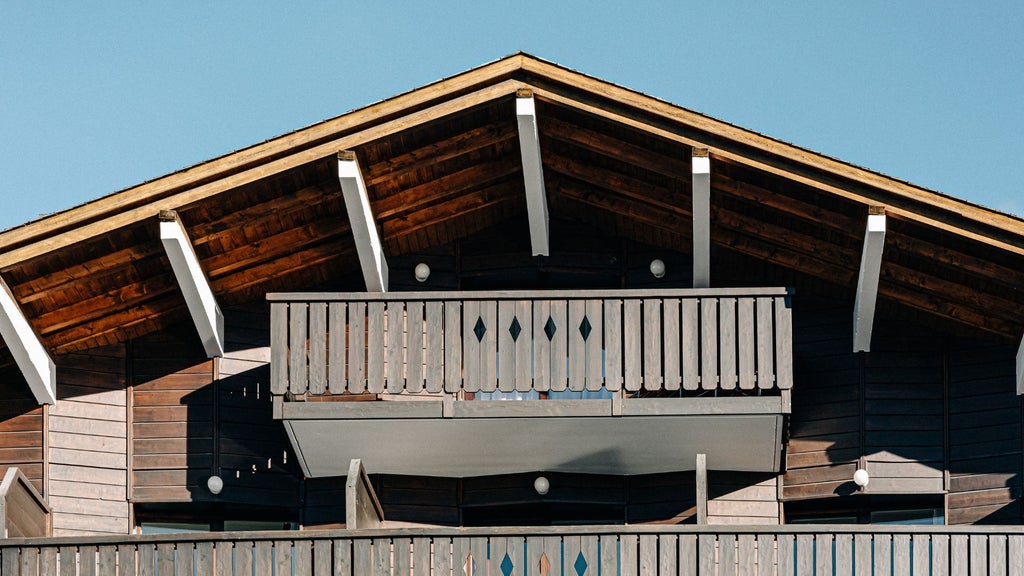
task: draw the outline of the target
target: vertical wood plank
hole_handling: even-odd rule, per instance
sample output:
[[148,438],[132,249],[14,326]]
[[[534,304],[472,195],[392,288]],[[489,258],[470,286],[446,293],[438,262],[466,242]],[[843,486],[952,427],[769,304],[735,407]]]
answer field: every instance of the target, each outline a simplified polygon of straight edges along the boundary
[[442,576],[450,574],[452,570],[451,538],[434,538],[433,545],[433,574]]
[[392,574],[391,569],[392,565],[391,558],[391,542],[389,538],[375,538],[371,540],[373,555],[373,576],[387,576]]
[[404,536],[397,536],[393,539],[394,567],[394,574],[404,576],[410,576],[412,567],[412,542],[410,537]]
[[658,576],[678,576],[680,572],[679,564],[682,560],[678,556],[679,545],[677,536],[673,534],[664,534],[657,536],[658,560],[657,572]]
[[718,386],[718,299],[710,297],[700,298],[700,337],[701,359],[700,369],[702,389],[707,390],[715,390]]
[[293,546],[294,572],[285,572],[285,574],[293,574],[296,576],[303,576],[312,573],[313,566],[312,561],[312,541],[306,539],[293,541]]
[[279,540],[271,542],[272,548],[273,565],[276,574],[291,574],[292,558],[292,542],[285,540],[283,541]]
[[[573,567],[578,556],[582,555],[581,544],[581,537],[577,535],[567,535],[562,538],[563,549],[561,562],[552,565],[552,572],[559,574],[575,574]],[[534,565],[532,562],[527,565],[528,570],[534,569]],[[524,574],[531,574],[527,570]]]
[[411,393],[420,393],[424,387],[424,353],[425,349],[424,316],[424,303],[419,301],[406,302],[406,340],[405,344],[406,356],[406,378],[405,389]]
[[874,570],[875,574],[891,574],[892,560],[892,542],[889,534],[876,534],[874,536],[874,546],[873,550],[874,556]]
[[521,300],[516,302],[516,316],[521,326],[521,332],[515,343],[516,370],[515,377],[515,389],[519,392],[529,392],[533,387],[533,382],[532,335],[534,334],[532,305],[530,300]]
[[156,562],[156,558],[157,554],[156,545],[151,543],[139,543],[138,548],[137,568],[139,576],[150,576],[157,573]]
[[684,390],[697,390],[700,386],[699,356],[700,352],[700,334],[698,304],[698,300],[693,298],[686,298],[681,301],[681,347],[682,381]]
[[[232,542],[216,542],[214,549],[215,559],[215,572],[218,576],[225,575],[230,575],[234,573],[233,552],[233,547]],[[251,573],[247,573],[237,572],[241,576],[251,576]]]
[[308,358],[307,349],[308,329],[307,325],[308,307],[306,303],[290,303],[289,308],[289,391],[293,394],[304,394],[308,389]]
[[824,533],[815,535],[815,558],[816,574],[833,574],[833,546],[832,535],[827,533]]
[[[312,576],[328,576],[332,574],[332,546],[330,540],[313,540]],[[221,574],[229,574],[229,572],[221,572]]]
[[698,543],[696,534],[680,534],[678,540],[678,567],[680,576],[696,576],[698,569]]
[[779,534],[777,537],[777,558],[778,574],[788,576],[794,574],[795,564],[795,537],[791,534]]
[[757,558],[756,537],[752,534],[739,534],[737,537],[737,548],[736,553],[737,573],[743,575],[749,575],[756,574]]
[[950,574],[957,575],[963,575],[968,573],[969,566],[968,543],[968,539],[967,535],[959,534],[949,536],[949,559],[950,557],[949,570]]
[[413,539],[413,574],[416,576],[430,576],[431,572],[431,543],[430,538],[418,537]]
[[481,353],[482,384],[481,389],[485,391],[493,391],[497,389],[497,340],[499,329],[497,322],[497,301],[483,301],[481,305],[481,313],[487,328],[482,344]]
[[715,534],[705,534],[703,533],[698,535],[698,569],[700,576],[715,576],[717,572],[717,558],[716,552],[717,544]]
[[734,390],[737,384],[736,319],[736,298],[719,298],[719,363],[720,387],[724,390]]
[[463,303],[462,346],[463,350],[465,371],[464,376],[465,380],[464,387],[467,392],[475,392],[481,390],[482,374],[480,359],[482,344],[482,338],[478,338],[474,330],[478,321],[483,322],[480,312],[480,301],[471,300]]
[[[455,301],[445,301],[444,306],[444,391],[454,393],[465,387],[467,391],[473,391],[468,388],[469,382],[468,377],[464,375],[464,371],[466,359],[463,352],[464,340],[462,329],[464,327],[462,303]],[[428,389],[432,392],[438,392],[441,390],[430,390],[428,385]]]
[[854,562],[855,573],[859,576],[871,576],[873,569],[873,552],[874,542],[870,534],[854,534]]
[[776,543],[771,535],[762,533],[757,536],[757,576],[776,576],[776,564],[775,555]]
[[[45,547],[40,549],[39,560],[39,572],[40,576],[56,576],[58,567],[58,549],[53,547]],[[134,559],[134,550],[132,550],[131,563],[132,568],[135,568]],[[129,574],[135,574],[133,572]]]
[[487,572],[488,554],[488,549],[489,543],[487,537],[475,537],[470,540],[469,546],[473,562],[473,570],[472,574],[466,576],[486,576]]
[[603,371],[604,356],[603,349],[603,302],[599,300],[586,300],[586,313],[592,327],[592,331],[586,341],[586,361],[585,386],[587,390],[594,391],[601,390],[604,384]]
[[327,303],[323,302],[309,303],[309,393],[314,394],[323,394],[327,389]]
[[445,377],[444,372],[446,354],[444,343],[447,336],[444,321],[444,303],[431,301],[425,304],[425,350],[424,354],[425,360],[425,389],[429,392],[434,393],[441,392],[444,388]]
[[472,575],[472,555],[470,541],[468,537],[454,537],[452,540],[452,567],[454,576]]
[[990,534],[988,537],[988,574],[995,576],[1004,576],[1009,575],[1007,561],[1007,536],[1003,534]]
[[366,376],[366,359],[367,355],[366,344],[366,302],[351,302],[348,307],[348,379],[347,385],[348,391],[354,394],[365,393],[367,389]]
[[497,333],[497,352],[498,389],[504,392],[510,392],[515,390],[516,361],[515,352],[515,345],[510,328],[516,315],[516,301],[502,300],[497,303],[498,308]]
[[603,535],[599,537],[600,559],[600,567],[598,571],[599,574],[619,574],[619,567],[618,540],[615,536],[609,535]]
[[249,541],[235,542],[234,553],[234,566],[235,574],[241,576],[251,576],[254,564],[254,543]]
[[352,551],[352,572],[354,576],[359,576],[372,574],[373,560],[373,553],[371,541],[365,538],[361,538],[353,540]]
[[[94,576],[98,573],[96,571],[97,557],[97,548],[93,545],[79,545],[78,572],[78,576]],[[17,562],[13,567],[17,571]],[[15,558],[18,556],[15,550]]]
[[671,392],[679,389],[681,384],[680,355],[680,307],[678,298],[666,298],[662,300],[663,332],[663,388]]
[[[194,549],[194,572],[195,576],[214,576],[216,568],[214,564],[214,542],[196,542]],[[101,574],[114,574],[112,570],[109,572],[100,571]],[[183,572],[179,570],[179,574]]]
[[[34,576],[39,574],[40,562],[40,557],[39,549],[32,547],[21,549],[20,558],[20,576]],[[109,572],[99,572],[102,574],[113,574],[116,563],[116,547],[112,546],[108,547],[101,547],[101,558],[105,558],[102,554],[104,548],[110,548],[113,555],[109,564],[104,564],[100,566],[100,570],[105,570],[109,565]],[[5,571],[4,574],[9,574]]]
[[638,556],[639,562],[639,576],[657,576],[658,554],[658,536],[651,534],[641,534],[639,537],[639,552]]
[[756,331],[757,345],[757,380],[759,389],[771,389],[774,385],[774,343],[773,312],[772,307],[773,299],[769,297],[757,297],[756,302],[756,313],[757,327]]
[[737,357],[739,388],[745,390],[755,389],[756,384],[756,364],[754,302],[753,298],[746,297],[737,299],[737,314],[736,323],[738,328],[737,339]]
[[790,297],[776,297],[775,302],[775,336],[776,386],[781,389],[791,389],[793,381],[792,352],[792,311],[788,303]]
[[1012,534],[1008,536],[1007,545],[1008,574],[1024,574],[1024,535],[1016,534]]
[[569,389],[573,391],[582,391],[585,386],[585,364],[586,344],[581,331],[581,326],[586,315],[586,308],[585,301],[579,300],[569,300],[568,306],[568,375]]
[[634,534],[625,534],[619,537],[620,547],[620,576],[637,576],[639,568],[639,538]]
[[718,538],[718,554],[719,558],[718,567],[718,572],[719,576],[734,576],[737,574],[736,569],[736,539],[734,535],[730,534],[720,534]]
[[[333,541],[333,572],[335,576],[352,576],[352,558],[353,548],[352,541],[348,539],[337,539]],[[235,576],[242,576],[237,574]]]
[[270,541],[254,541],[252,563],[256,574],[271,574],[273,563],[273,543]]
[[622,324],[623,340],[624,386],[626,390],[631,392],[639,390],[642,385],[641,324],[641,300],[630,299],[623,302],[623,320]]
[[643,389],[652,391],[661,389],[662,383],[662,315],[660,299],[644,299],[643,304],[643,338],[642,342],[643,354]]
[[177,554],[175,544],[171,543],[161,543],[157,545],[157,571],[160,576],[174,576],[174,569]]
[[605,375],[605,385],[609,391],[621,391],[623,370],[622,363],[622,300],[611,298],[604,301],[604,309],[603,313],[604,325],[605,353],[604,367]]
[[378,394],[385,392],[384,381],[384,355],[385,351],[384,332],[384,302],[368,302],[367,307],[367,388],[370,393]]
[[568,341],[571,330],[568,320],[568,303],[564,300],[555,300],[550,303],[550,314],[553,320],[555,330],[551,343],[550,355],[551,359],[551,365],[550,389],[554,391],[563,391],[567,388],[568,380]]
[[988,568],[987,564],[988,556],[987,543],[988,539],[986,534],[971,534],[968,538],[970,565],[970,572],[971,576],[984,576],[988,574]]
[[388,301],[385,308],[386,362],[386,382],[385,386],[388,393],[393,394],[401,393],[405,388],[405,349],[406,337],[404,325],[405,321],[405,303],[397,301]]
[[892,565],[895,574],[910,574],[911,561],[910,536],[906,534],[894,534],[892,538],[893,542],[892,551]]
[[798,534],[796,537],[796,574],[813,574],[814,566],[814,535],[810,534]]
[[551,375],[551,351],[552,343],[545,330],[550,314],[551,304],[549,300],[541,299],[533,302],[533,324],[532,337],[534,365],[533,372],[534,388],[540,392],[545,392],[550,389]]
[[0,575],[5,576],[9,575],[18,576],[20,567],[19,547],[5,547],[0,550]]
[[288,316],[288,304],[283,302],[271,303],[271,393],[278,395],[282,395],[289,391],[288,374],[288,331],[289,327]]
[[835,549],[835,576],[853,576],[853,538],[851,534],[840,534],[834,535]]
[[328,309],[328,389],[333,394],[341,394],[347,389],[346,374],[346,351],[347,345],[346,338],[347,306],[345,302],[330,302]]

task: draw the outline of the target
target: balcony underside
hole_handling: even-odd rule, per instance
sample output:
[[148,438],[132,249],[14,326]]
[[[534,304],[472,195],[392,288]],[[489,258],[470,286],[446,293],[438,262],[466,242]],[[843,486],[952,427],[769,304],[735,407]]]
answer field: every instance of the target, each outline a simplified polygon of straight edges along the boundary
[[280,402],[278,409],[307,478],[346,475],[350,459],[360,458],[370,473],[463,477],[523,472],[548,471],[624,475],[693,470],[697,453],[706,453],[708,469],[765,472],[780,470],[783,429],[783,400],[779,397],[623,399],[620,415],[613,415],[613,400],[455,401],[445,416],[443,401],[315,402]]

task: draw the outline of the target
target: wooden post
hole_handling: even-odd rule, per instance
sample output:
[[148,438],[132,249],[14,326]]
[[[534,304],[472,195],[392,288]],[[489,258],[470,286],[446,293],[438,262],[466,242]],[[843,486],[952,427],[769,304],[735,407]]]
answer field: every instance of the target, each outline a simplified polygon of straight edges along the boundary
[[694,148],[692,154],[692,203],[693,225],[693,288],[705,288],[710,286],[710,164],[708,150],[704,148]]
[[869,351],[875,310],[886,227],[885,207],[873,206],[870,207],[863,247],[856,296],[853,323],[853,352]]
[[706,454],[701,453],[696,455],[696,467],[695,471],[696,487],[697,521],[698,525],[703,525],[707,524],[708,518],[708,486],[707,473]]
[[346,529],[379,528],[384,520],[384,513],[366,472],[361,463],[361,459],[352,459],[350,463],[346,485]]

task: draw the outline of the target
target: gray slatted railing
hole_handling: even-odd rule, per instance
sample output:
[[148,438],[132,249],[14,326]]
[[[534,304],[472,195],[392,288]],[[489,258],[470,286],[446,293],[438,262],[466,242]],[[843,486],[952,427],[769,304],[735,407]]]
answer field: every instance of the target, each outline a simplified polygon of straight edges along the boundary
[[786,290],[776,289],[636,290],[580,292],[453,292],[309,294],[271,294],[272,392],[276,394],[443,392],[633,390],[784,390],[792,387],[791,311]]
[[725,526],[596,527],[432,529],[199,534],[0,540],[0,575],[174,575],[349,576],[508,575],[681,575],[712,574],[829,576],[850,575],[968,574],[1015,575],[1024,573],[1024,527],[824,526],[729,527]]

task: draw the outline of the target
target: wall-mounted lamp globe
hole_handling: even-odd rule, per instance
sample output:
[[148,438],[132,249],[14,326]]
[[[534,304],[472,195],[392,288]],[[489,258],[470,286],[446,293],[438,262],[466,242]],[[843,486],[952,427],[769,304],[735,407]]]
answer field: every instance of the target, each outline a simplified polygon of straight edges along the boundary
[[547,478],[543,476],[536,477],[534,484],[534,488],[537,493],[542,496],[547,494],[550,488],[550,484]]
[[421,262],[415,266],[414,273],[415,278],[419,282],[425,282],[429,278],[431,271],[429,265]]
[[866,487],[869,483],[870,479],[869,475],[867,471],[863,469],[859,469],[855,471],[853,478],[854,483],[859,487],[862,488]]
[[659,259],[653,259],[650,263],[650,271],[652,275],[656,278],[661,278],[665,275],[666,271],[666,266],[663,260]]
[[213,475],[207,479],[207,486],[209,490],[212,494],[217,495],[221,492],[224,486],[223,480],[217,475]]

